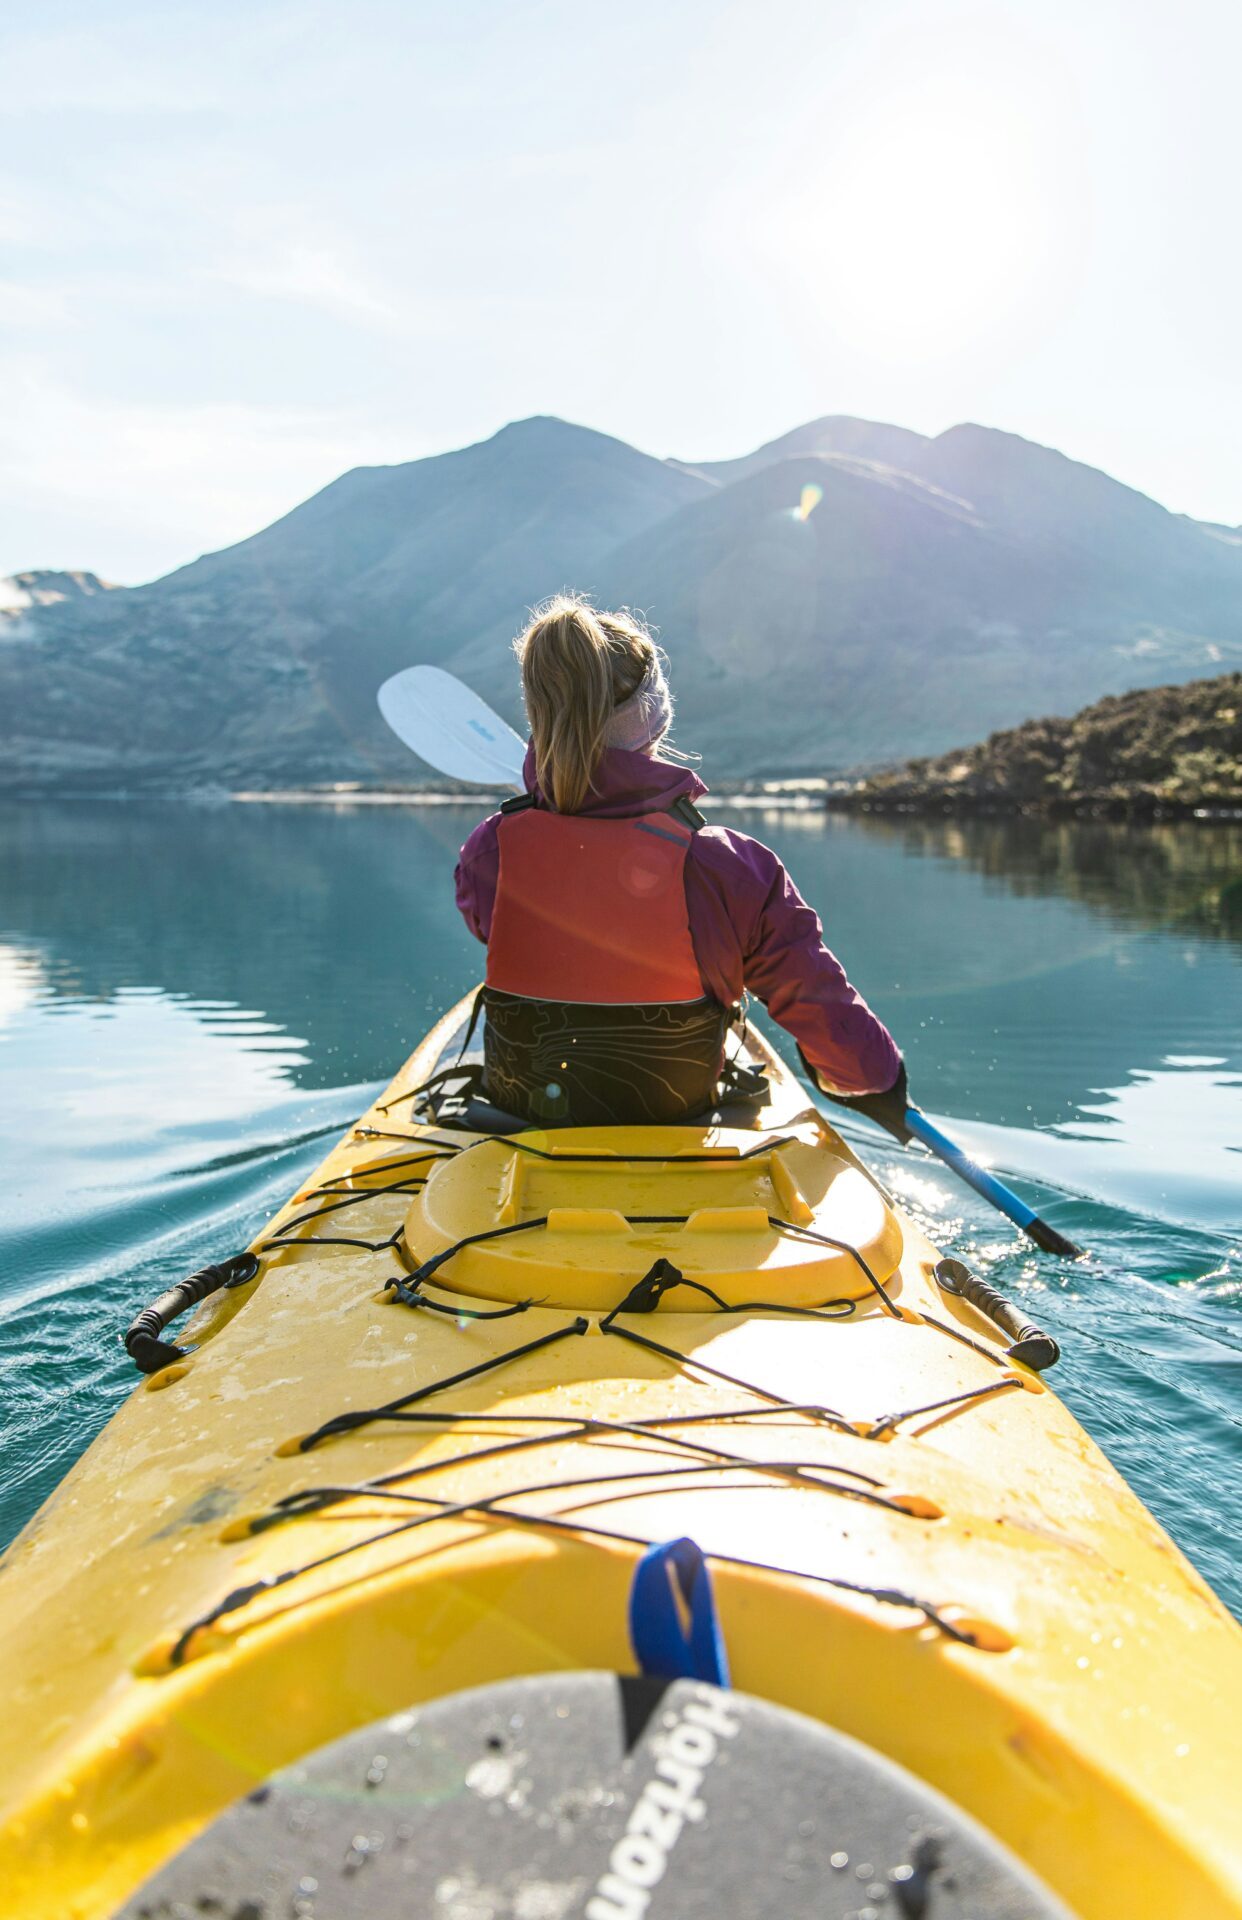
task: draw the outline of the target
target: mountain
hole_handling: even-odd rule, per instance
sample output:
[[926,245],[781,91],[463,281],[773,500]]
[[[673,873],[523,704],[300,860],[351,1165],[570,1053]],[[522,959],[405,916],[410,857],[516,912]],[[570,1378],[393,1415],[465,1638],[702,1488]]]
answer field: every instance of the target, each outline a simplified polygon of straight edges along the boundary
[[1242,671],[1199,681],[1144,689],[1104,699],[1069,718],[1043,718],[991,736],[983,743],[880,772],[863,781],[852,799],[885,807],[913,807],[920,810],[1143,811],[1242,808]]
[[92,572],[33,569],[0,579],[0,619],[20,619],[30,607],[50,605],[60,601],[92,596],[114,589]]
[[452,667],[516,721],[519,709],[510,642],[530,604],[567,585],[646,611],[673,659],[681,744],[702,750],[707,777],[836,770],[943,750],[950,742],[1151,682],[1181,680],[1242,660],[1242,537],[1174,514],[1106,475],[1015,436],[967,424],[930,439],[898,427],[830,415],[733,462],[660,461],[610,437],[548,417],[518,422],[477,446],[399,466],[353,470],[257,535],[142,588],[78,592],[21,606],[20,619],[0,627],[0,787],[23,791],[410,781],[423,774],[377,719],[374,690],[389,673],[418,658]]
[[[56,605],[25,626],[26,644],[0,650],[0,732],[5,748],[1,781],[11,789],[111,785],[129,788],[418,778],[421,770],[379,720],[373,694],[383,679],[413,659],[451,661],[479,632],[494,634],[498,660],[528,605],[590,571],[598,556],[711,487],[610,437],[545,418],[510,425],[486,443],[402,466],[352,470],[257,536],[194,562],[149,586],[113,593],[86,613]],[[506,705],[516,718],[516,685],[511,672]]]
[[921,448],[929,444],[925,437],[905,428],[834,414],[803,425],[739,458],[712,462],[678,462],[686,471],[703,475],[723,485],[781,461],[807,454],[838,454],[909,471]]
[[[1173,514],[1107,476],[1019,438],[978,427],[961,427],[904,451],[904,469],[836,451],[765,449],[742,475],[637,537],[608,558],[597,583],[605,599],[625,594],[658,618],[674,656],[683,715],[746,771],[839,769],[936,749],[1040,712],[1072,709],[1107,692],[1198,674],[1242,658],[1242,547],[1216,530]],[[821,490],[805,519],[794,511],[809,486]],[[757,719],[752,688],[762,674],[762,706]],[[841,444],[840,422],[831,420],[829,438]]]

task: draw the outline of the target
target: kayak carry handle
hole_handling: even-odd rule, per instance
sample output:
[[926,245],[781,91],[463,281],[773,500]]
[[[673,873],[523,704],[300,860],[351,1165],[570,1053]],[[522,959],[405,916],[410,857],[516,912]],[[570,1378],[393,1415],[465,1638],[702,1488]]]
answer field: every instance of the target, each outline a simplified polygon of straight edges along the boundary
[[259,1259],[254,1253],[244,1252],[205,1267],[166,1291],[151,1305],[138,1314],[124,1336],[125,1348],[141,1372],[152,1375],[185,1356],[188,1350],[159,1338],[169,1323],[187,1309],[221,1288],[234,1288],[249,1282],[259,1271]]
[[935,1281],[943,1292],[963,1298],[1008,1335],[1013,1343],[1006,1351],[1010,1359],[1041,1372],[1056,1364],[1060,1357],[1058,1342],[1034,1323],[1026,1320],[1016,1306],[972,1271],[964,1262],[953,1258],[941,1258],[933,1269]]

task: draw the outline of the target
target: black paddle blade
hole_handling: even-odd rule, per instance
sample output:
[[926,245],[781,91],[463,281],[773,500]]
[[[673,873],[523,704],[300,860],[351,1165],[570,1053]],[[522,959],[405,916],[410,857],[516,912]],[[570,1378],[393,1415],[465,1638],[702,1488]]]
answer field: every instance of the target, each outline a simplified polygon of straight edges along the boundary
[[1027,1235],[1041,1250],[1064,1257],[1076,1259],[1084,1256],[1085,1250],[1078,1246],[1037,1215],[1023,1228]]

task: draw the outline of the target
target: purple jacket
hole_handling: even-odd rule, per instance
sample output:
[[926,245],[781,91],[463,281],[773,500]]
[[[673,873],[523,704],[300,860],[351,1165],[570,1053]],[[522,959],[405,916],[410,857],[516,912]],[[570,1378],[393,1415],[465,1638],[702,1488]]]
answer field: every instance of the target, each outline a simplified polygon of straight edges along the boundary
[[[691,937],[705,990],[723,1005],[734,1005],[748,989],[797,1041],[827,1090],[851,1094],[884,1091],[896,1080],[901,1058],[890,1033],[850,984],[839,962],[823,944],[821,922],[796,890],[775,853],[750,837],[718,826],[707,826],[694,835],[686,855],[685,886]],[[581,811],[586,817],[621,818],[669,808],[682,794],[693,801],[707,789],[691,770],[635,752],[608,748],[596,773],[594,789]],[[483,942],[488,941],[499,873],[498,813],[479,824],[462,849],[456,873],[456,902],[471,931]],[[546,805],[536,783],[533,750],[527,750],[525,785]]]

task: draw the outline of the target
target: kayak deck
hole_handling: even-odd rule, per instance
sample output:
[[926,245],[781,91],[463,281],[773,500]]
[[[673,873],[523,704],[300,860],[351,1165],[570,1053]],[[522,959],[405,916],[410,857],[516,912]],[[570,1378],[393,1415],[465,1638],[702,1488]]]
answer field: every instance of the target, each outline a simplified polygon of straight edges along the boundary
[[[625,1595],[644,1544],[690,1534],[709,1556],[735,1685],[860,1738],[947,1793],[1013,1849],[1086,1920],[1242,1912],[1232,1804],[1239,1639],[1234,1623],[1041,1378],[1011,1361],[991,1323],[934,1285],[935,1248],[885,1198],[772,1055],[772,1095],[738,1127],[606,1130],[605,1138],[528,1131],[497,1140],[409,1119],[410,1099],[463,1021],[459,1007],[435,1028],[388,1090],[258,1239],[259,1277],[207,1303],[186,1337],[194,1351],[140,1386],[8,1554],[0,1597],[0,1662],[10,1706],[0,1738],[1,1869],[12,1915],[102,1916],[224,1806],[288,1762],[359,1725],[460,1688],[546,1669],[630,1669]],[[650,1276],[662,1260],[696,1287]],[[470,1231],[499,1236],[454,1252]]]

